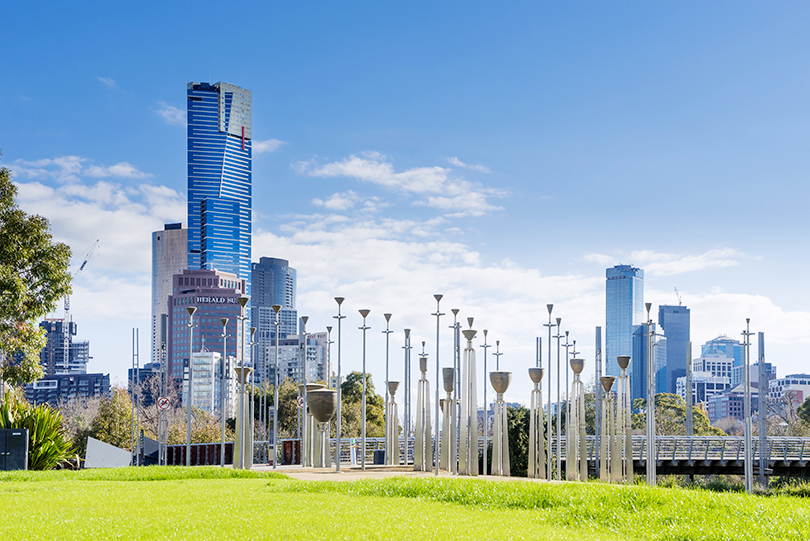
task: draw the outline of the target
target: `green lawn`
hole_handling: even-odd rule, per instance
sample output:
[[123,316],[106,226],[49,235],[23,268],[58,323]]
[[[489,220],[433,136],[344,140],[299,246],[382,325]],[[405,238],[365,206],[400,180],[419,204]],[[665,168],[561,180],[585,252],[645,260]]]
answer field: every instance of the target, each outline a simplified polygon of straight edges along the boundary
[[214,468],[149,468],[68,472],[33,472],[0,474],[0,539],[146,538],[209,539],[217,538],[444,539],[655,539],[807,539],[810,534],[810,506],[808,500],[785,496],[767,497],[693,490],[603,486],[595,483],[555,485],[515,482],[491,482],[472,479],[393,478],[379,481],[333,482],[298,482],[270,473],[245,472]]

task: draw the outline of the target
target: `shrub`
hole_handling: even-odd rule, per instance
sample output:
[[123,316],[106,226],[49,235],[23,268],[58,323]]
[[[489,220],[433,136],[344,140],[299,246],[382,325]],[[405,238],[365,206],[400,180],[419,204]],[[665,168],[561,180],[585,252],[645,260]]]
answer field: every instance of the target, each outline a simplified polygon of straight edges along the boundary
[[69,459],[72,454],[72,445],[62,426],[62,417],[59,411],[45,404],[35,407],[30,406],[21,396],[14,392],[7,391],[0,409],[0,428],[15,429],[24,428],[29,430],[29,443],[28,468],[32,470],[46,470],[53,469]]

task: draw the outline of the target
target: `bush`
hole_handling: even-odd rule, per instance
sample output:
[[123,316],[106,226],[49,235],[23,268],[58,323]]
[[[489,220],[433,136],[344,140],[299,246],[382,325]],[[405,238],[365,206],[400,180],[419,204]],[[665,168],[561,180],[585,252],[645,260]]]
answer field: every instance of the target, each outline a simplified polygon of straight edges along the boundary
[[0,428],[9,429],[29,429],[29,443],[28,468],[32,470],[49,470],[55,468],[72,457],[72,445],[62,426],[62,416],[59,411],[45,404],[33,408],[18,394],[9,390],[5,395],[4,400],[0,408]]

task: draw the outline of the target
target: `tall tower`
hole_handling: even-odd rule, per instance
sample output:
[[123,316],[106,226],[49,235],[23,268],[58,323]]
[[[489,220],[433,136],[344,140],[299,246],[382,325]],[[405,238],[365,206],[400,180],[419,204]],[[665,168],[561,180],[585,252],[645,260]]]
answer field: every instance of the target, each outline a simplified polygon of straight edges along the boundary
[[684,306],[659,305],[658,322],[659,326],[663,329],[666,335],[666,379],[664,392],[671,393],[676,393],[676,386],[677,378],[686,376],[687,347],[690,341],[690,309]]
[[251,91],[221,81],[215,84],[190,82],[187,89],[188,135],[188,268],[214,270],[232,273],[247,283],[247,291],[250,295],[251,226],[252,198],[252,166]]
[[172,293],[172,279],[175,274],[181,274],[183,270],[188,269],[188,229],[183,229],[180,223],[165,224],[163,231],[156,231],[152,233],[152,300],[151,323],[151,362],[160,362],[160,329],[161,315],[168,315],[169,311],[168,304],[169,297]]
[[[617,362],[617,355],[633,355],[633,339],[634,327],[644,323],[643,298],[643,270],[629,265],[618,265],[606,270],[606,334],[604,366],[606,375],[620,376],[621,371]],[[637,359],[632,359],[629,369],[630,377],[638,364]]]
[[257,366],[260,367],[258,378],[261,381],[266,373],[274,382],[275,363],[266,365],[266,371],[264,363],[268,357],[267,349],[276,343],[275,312],[270,308],[274,305],[280,305],[279,320],[279,336],[282,341],[289,335],[297,334],[296,287],[296,269],[290,267],[288,260],[266,257],[261,257],[258,262],[251,265],[251,277],[252,289],[251,306],[252,326],[256,327],[257,355]]

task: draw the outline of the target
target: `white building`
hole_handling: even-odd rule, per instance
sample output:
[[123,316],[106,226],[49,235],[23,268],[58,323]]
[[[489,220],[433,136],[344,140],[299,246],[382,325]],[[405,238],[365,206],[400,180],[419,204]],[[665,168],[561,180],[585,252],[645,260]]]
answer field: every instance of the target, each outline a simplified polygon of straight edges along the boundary
[[[715,395],[723,392],[731,387],[731,379],[733,364],[733,358],[715,353],[707,353],[692,361],[692,396],[693,404],[704,403]],[[676,383],[676,393],[686,400],[686,376],[677,378]]]
[[806,374],[792,374],[784,377],[775,379],[769,382],[769,398],[776,403],[781,403],[785,397],[789,397],[794,408],[798,408],[810,395],[810,375]]
[[[220,414],[221,383],[222,379],[221,353],[216,352],[200,352],[193,354],[192,360],[193,386],[193,406],[209,413]],[[238,381],[234,369],[237,364],[235,357],[228,356],[225,371],[225,397],[226,417],[233,417],[238,389]],[[183,403],[187,404],[188,388],[188,373],[186,369],[183,384]]]
[[[279,383],[288,378],[298,383],[303,382],[303,366],[300,360],[302,348],[299,335],[289,335],[287,338],[279,341]],[[325,381],[326,374],[325,357],[325,343],[326,333],[318,333],[308,336],[306,351],[307,364],[306,369],[308,382]],[[276,365],[275,344],[266,347],[266,354],[268,369],[268,373],[272,374]],[[323,340],[320,340],[319,334],[323,334]]]

